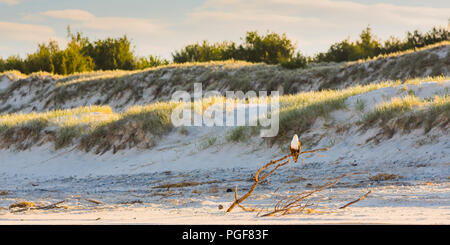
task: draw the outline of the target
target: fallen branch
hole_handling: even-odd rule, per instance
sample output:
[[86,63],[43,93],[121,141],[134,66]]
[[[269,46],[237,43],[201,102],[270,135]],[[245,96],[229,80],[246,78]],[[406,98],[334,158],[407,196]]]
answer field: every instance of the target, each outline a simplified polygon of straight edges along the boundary
[[[239,204],[241,203],[249,197],[253,192],[259,183],[261,181],[267,178],[272,174],[279,168],[289,163],[290,163],[290,159],[284,162],[280,163],[276,165],[275,164],[284,160],[292,156],[291,154],[290,154],[276,160],[273,160],[263,166],[257,171],[253,180],[254,182],[247,193],[242,196],[241,198],[237,199],[237,187],[236,185],[235,192],[235,200],[232,205],[228,208],[226,212],[231,212],[235,207],[239,205],[242,209],[248,211],[248,209]],[[308,151],[300,152],[299,155],[316,152],[319,151],[325,151],[329,149],[327,148],[319,148],[321,149],[317,149]],[[258,176],[262,173],[261,172],[274,165],[275,165],[272,170],[271,170],[266,174],[260,177]]]
[[26,211],[31,210],[44,210],[56,208],[60,208],[56,205],[58,205],[65,202],[65,200],[64,200],[62,201],[61,201],[48,205],[45,206],[31,207],[22,208],[17,210],[12,210],[11,212],[13,213]]
[[[239,203],[236,204],[243,210],[249,212],[260,212],[264,211],[263,209],[259,209],[250,207],[251,208],[247,207],[246,207],[242,205]],[[235,188],[235,200],[238,200],[237,195],[237,185]]]
[[[329,181],[325,184],[316,188],[317,189],[306,191],[284,198],[278,202],[275,206],[273,211],[265,214],[261,215],[261,217],[270,216],[274,215],[280,212],[282,216],[290,213],[296,213],[301,212],[307,208],[315,204],[310,204],[308,198],[314,194],[320,192],[337,184],[341,178],[353,174],[344,174],[333,179]],[[303,204],[304,200],[307,202]]]
[[99,205],[103,205],[104,203],[100,201],[97,200],[84,198],[84,200],[85,200],[92,203]]
[[[228,208],[227,212],[231,212],[234,208],[234,207],[242,202],[250,196],[255,189],[259,183],[261,181],[268,177],[270,174],[274,172],[277,168],[290,162],[290,160],[287,160],[287,161],[277,165],[274,169],[274,170],[263,176],[263,177],[259,178],[259,174],[265,169],[277,163],[278,162],[282,161],[291,156],[292,155],[287,155],[277,160],[273,160],[270,162],[261,167],[256,173],[254,178],[254,182],[249,191],[240,198],[239,199],[235,198],[235,200],[232,205]],[[237,185],[235,188],[235,197],[237,197]]]
[[366,194],[358,199],[348,203],[345,205],[339,208],[339,209],[343,209],[351,205],[364,199],[371,193],[370,189]]

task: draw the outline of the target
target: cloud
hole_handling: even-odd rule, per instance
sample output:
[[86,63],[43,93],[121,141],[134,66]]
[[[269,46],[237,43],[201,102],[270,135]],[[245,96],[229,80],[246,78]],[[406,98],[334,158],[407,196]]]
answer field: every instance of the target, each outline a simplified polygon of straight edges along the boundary
[[50,38],[55,36],[54,30],[50,27],[42,25],[26,24],[17,23],[11,22],[4,22],[0,21],[0,36],[5,39],[21,41],[28,41],[39,42],[46,41]]
[[0,57],[7,57],[7,56],[19,54],[23,56],[27,53],[34,52],[38,43],[47,42],[51,40],[57,41],[60,47],[64,47],[68,42],[66,38],[58,36],[52,28],[44,25],[26,24],[12,22],[8,22],[0,21],[0,35],[1,39],[0,46]]
[[68,9],[64,10],[53,10],[40,13],[45,16],[61,19],[73,20],[78,21],[86,21],[90,20],[95,19],[95,16],[90,13],[86,11],[75,9]]
[[274,25],[288,23],[296,24],[319,25],[327,26],[332,25],[336,26],[344,24],[348,24],[352,25],[362,23],[399,25],[422,26],[441,23],[443,19],[445,22],[449,16],[450,8],[414,7],[380,3],[374,4],[365,4],[347,1],[315,0],[305,0],[301,1],[293,0],[232,0],[228,1],[222,0],[207,0],[204,4],[189,14],[191,18],[202,21],[208,18],[212,21],[239,21],[244,20],[266,22],[273,22]]
[[3,3],[9,5],[15,5],[19,3],[19,0],[0,0],[0,3]]
[[75,27],[86,29],[102,31],[112,31],[118,33],[141,33],[145,32],[147,33],[152,32],[152,33],[156,32],[161,31],[160,26],[150,19],[142,18],[118,17],[98,17],[87,11],[76,9],[67,9],[63,10],[52,10],[40,13],[43,15],[49,17],[66,20],[75,21]]

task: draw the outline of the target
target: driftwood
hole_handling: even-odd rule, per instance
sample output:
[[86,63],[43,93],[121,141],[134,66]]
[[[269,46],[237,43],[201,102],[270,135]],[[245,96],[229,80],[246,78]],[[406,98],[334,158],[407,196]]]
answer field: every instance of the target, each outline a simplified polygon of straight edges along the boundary
[[82,198],[85,200],[92,203],[99,205],[103,205],[104,203],[102,201],[94,200],[95,199]]
[[277,214],[285,215],[291,213],[296,213],[304,211],[308,207],[314,206],[315,205],[310,203],[307,199],[316,193],[320,192],[337,184],[341,178],[342,178],[351,174],[345,174],[331,180],[325,184],[316,188],[312,190],[305,191],[282,199],[275,205],[274,210],[268,213],[261,215],[263,217],[267,216],[271,216]]
[[[293,155],[290,154],[276,160],[273,160],[270,162],[261,167],[256,173],[254,178],[253,179],[254,183],[253,184],[248,192],[238,199],[237,198],[237,187],[236,185],[235,192],[235,200],[231,206],[227,209],[227,212],[231,212],[235,207],[239,205],[243,210],[248,209],[240,205],[240,204],[250,196],[256,188],[259,183],[260,182],[268,177],[272,174],[279,168],[289,163],[290,163],[290,159],[287,159]],[[299,155],[321,151],[325,151],[329,149],[327,148],[320,148],[322,149],[317,149],[308,151],[300,152]],[[269,167],[273,167],[269,172],[264,175],[260,176],[261,173]],[[278,163],[281,162],[283,163]]]
[[[311,190],[307,190],[300,193],[293,194],[283,198],[274,205],[273,210],[250,207],[247,207],[242,204],[254,191],[260,182],[264,180],[274,173],[279,168],[290,163],[291,154],[290,154],[276,160],[273,160],[258,169],[253,178],[253,183],[248,192],[239,198],[237,192],[238,190],[236,185],[235,190],[235,199],[226,212],[230,212],[237,206],[241,208],[242,210],[250,212],[258,212],[258,216],[262,217],[276,215],[283,215],[308,211],[309,212],[314,212],[313,206],[318,206],[318,202],[314,203],[310,202],[309,198],[315,194],[336,185],[341,178],[351,175],[362,174],[360,173],[350,173],[341,175],[330,180],[326,183]],[[371,192],[371,190],[358,199],[344,205],[339,209],[343,209],[366,198]],[[308,151],[300,152],[299,155],[309,153],[328,150],[328,148],[317,149]],[[262,173],[267,170],[267,173]]]
[[339,208],[340,209],[344,209],[349,206],[366,198],[371,192],[370,189],[364,196],[360,197],[360,198],[348,203],[345,205]]
[[56,208],[60,208],[56,205],[58,205],[65,202],[65,200],[48,205],[44,206],[32,207],[28,207],[15,210],[11,210],[12,213],[27,211],[32,210],[44,210]]

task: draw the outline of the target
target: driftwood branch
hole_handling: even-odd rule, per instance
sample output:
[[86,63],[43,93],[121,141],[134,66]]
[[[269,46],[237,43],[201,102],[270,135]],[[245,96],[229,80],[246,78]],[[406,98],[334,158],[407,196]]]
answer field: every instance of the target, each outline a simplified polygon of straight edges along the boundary
[[[235,192],[235,200],[232,204],[227,210],[227,212],[231,212],[235,207],[239,205],[243,210],[247,210],[248,212],[248,208],[246,208],[241,205],[240,204],[250,196],[256,188],[260,181],[261,181],[267,178],[272,174],[279,168],[291,162],[289,158],[286,162],[285,160],[293,155],[290,155],[290,154],[276,160],[273,160],[263,166],[257,171],[253,180],[254,182],[250,188],[248,192],[238,199],[237,196],[237,187],[236,185]],[[319,148],[321,149],[317,149],[308,151],[300,152],[299,155],[321,151],[325,151],[329,149],[327,148]],[[269,167],[273,167],[269,172],[264,175],[260,176],[261,173]],[[284,162],[280,163],[278,163],[282,161],[284,161]]]
[[95,199],[82,198],[85,200],[92,203],[99,205],[103,205],[104,203],[102,201],[94,200]]
[[370,189],[364,196],[360,197],[360,198],[348,203],[345,205],[339,208],[339,209],[343,209],[351,205],[364,199],[371,193]]
[[60,208],[56,206],[58,205],[65,202],[65,200],[48,205],[44,206],[32,207],[28,207],[15,210],[10,211],[13,213],[26,211],[31,210],[45,210],[49,209],[58,208]]
[[309,200],[306,200],[314,194],[320,192],[337,184],[341,178],[342,178],[351,174],[344,174],[333,179],[329,181],[325,184],[318,187],[312,190],[305,191],[282,199],[275,205],[274,210],[268,213],[261,215],[261,217],[270,216],[280,213],[283,215],[291,213],[295,213],[303,211],[307,208],[313,206],[314,204],[309,203]]
[[[318,201],[314,202],[310,200],[313,195],[326,189],[334,186],[339,182],[341,178],[351,175],[362,174],[358,172],[345,174],[334,178],[312,190],[308,190],[283,198],[275,204],[273,210],[246,207],[241,204],[250,196],[251,196],[258,185],[261,181],[267,178],[271,175],[278,169],[283,166],[289,164],[291,159],[288,159],[293,155],[288,155],[271,161],[258,169],[253,178],[253,183],[248,192],[243,195],[239,198],[237,192],[238,190],[236,185],[234,195],[235,199],[234,201],[227,210],[227,212],[231,212],[236,206],[240,207],[242,210],[252,212],[258,212],[257,215],[263,217],[277,215],[284,215],[292,213],[306,212],[314,212],[319,203]],[[364,196],[341,207],[341,209],[345,208],[367,197],[370,191],[364,195]],[[321,148],[302,152],[298,155],[328,150],[328,148]]]
[[[274,170],[265,175],[260,178],[259,177],[260,173],[265,169],[273,165],[290,157],[290,155],[287,155],[277,160],[273,160],[270,162],[261,167],[256,173],[254,178],[254,182],[251,187],[249,191],[240,198],[239,199],[235,198],[235,200],[232,205],[228,208],[227,212],[231,212],[234,208],[236,206],[242,202],[250,196],[253,192],[259,183],[261,181],[268,177],[268,176],[274,172]],[[289,158],[287,161],[282,163],[275,166],[275,170],[281,166],[286,164],[290,162]],[[235,197],[237,197],[237,185],[235,188]]]

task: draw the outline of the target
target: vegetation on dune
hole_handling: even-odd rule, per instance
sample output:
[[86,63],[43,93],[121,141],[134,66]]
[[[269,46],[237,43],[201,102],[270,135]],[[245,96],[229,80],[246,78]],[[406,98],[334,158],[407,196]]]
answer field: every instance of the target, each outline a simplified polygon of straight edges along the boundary
[[110,116],[115,115],[112,111],[110,107],[106,106],[91,106],[87,107],[81,107],[73,109],[61,110],[56,110],[47,112],[35,113],[37,112],[25,113],[21,113],[0,115],[0,128],[8,128],[25,125],[31,122],[41,121],[47,124],[51,124],[59,126],[70,126],[82,124],[91,125],[99,122],[99,115],[106,115]]
[[201,62],[217,60],[226,60],[230,59],[239,60],[244,60],[250,62],[263,62],[267,64],[280,64],[284,67],[289,68],[301,68],[306,66],[306,58],[299,53],[295,53],[295,46],[291,40],[287,38],[286,34],[268,33],[265,35],[260,35],[256,32],[247,32],[244,43],[239,45],[233,42],[209,43],[206,40],[201,43],[191,44],[172,54],[174,63],[197,62]]
[[372,112],[368,113],[364,116],[364,120],[368,123],[372,123],[376,120],[380,119],[384,121],[387,121],[399,114],[404,112],[409,111],[416,107],[422,107],[428,103],[428,102],[421,100],[417,97],[413,95],[408,95],[404,97],[396,97],[389,101],[378,104]]
[[[82,107],[74,109],[50,111],[42,113],[14,114],[0,115],[0,135],[10,141],[22,141],[31,137],[35,142],[40,140],[39,136],[43,136],[42,131],[46,129],[46,134],[51,134],[52,139],[57,149],[71,144],[77,139],[81,138],[81,147],[88,151],[95,146],[111,148],[111,146],[104,145],[113,138],[121,138],[125,137],[137,144],[146,139],[144,136],[149,133],[155,136],[160,136],[168,131],[172,128],[170,117],[172,111],[178,103],[157,103],[146,106],[135,106],[122,113],[114,113],[109,106],[100,106]],[[28,134],[21,133],[25,130],[32,133]]]
[[[383,102],[375,106],[374,110],[365,114],[363,117],[362,122],[365,127],[376,125],[380,125],[384,126],[385,130],[390,131],[391,136],[395,131],[395,129],[410,130],[423,126],[426,134],[431,128],[439,125],[443,127],[447,126],[450,121],[450,96],[446,94],[441,96],[436,95],[431,98],[421,99],[413,95],[409,95],[402,97],[396,97],[387,102]],[[390,123],[388,122],[392,119],[395,119]]]
[[397,82],[384,82],[380,83],[361,86],[357,86],[341,90],[327,90],[316,92],[309,92],[286,96],[280,99],[281,106],[282,108],[279,113],[280,121],[280,125],[279,138],[288,137],[292,134],[292,132],[302,133],[309,129],[319,117],[325,118],[332,112],[346,107],[345,102],[346,99],[352,96],[369,92],[378,89],[386,87],[391,87],[399,83]]
[[382,44],[372,33],[371,28],[369,26],[361,32],[359,40],[352,42],[348,39],[342,41],[331,45],[327,52],[317,54],[313,59],[313,62],[335,62],[352,61],[370,58],[393,53],[397,53],[408,50],[417,50],[415,49],[450,40],[449,31],[445,28],[438,28],[434,27],[430,31],[423,34],[416,30],[413,32],[408,32],[406,36],[403,40],[392,36]]
[[25,59],[18,56],[11,56],[4,60],[0,58],[0,72],[10,70],[17,70],[23,73],[29,74],[35,72],[43,71],[63,75],[98,70],[113,70],[117,69],[126,70],[135,70],[169,64],[169,61],[155,56],[141,57],[136,56],[133,51],[131,41],[125,36],[118,38],[112,38],[100,39],[92,42],[80,33],[71,33],[69,27],[68,34],[70,40],[65,49],[60,49],[57,42],[52,40],[47,43],[42,43],[38,45],[38,49],[34,53],[28,54]]
[[[173,91],[180,90],[192,92],[194,83],[202,83],[204,91],[211,90],[217,90],[222,93],[228,90],[235,91],[281,91],[285,94],[293,94],[308,90],[340,89],[345,87],[388,80],[401,80],[410,83],[409,77],[416,77],[419,82],[423,81],[425,76],[433,76],[425,79],[436,81],[444,79],[450,68],[446,65],[450,60],[450,53],[447,46],[435,46],[425,47],[419,52],[383,59],[375,59],[362,64],[357,62],[311,66],[307,69],[286,70],[276,65],[269,65],[262,63],[253,63],[242,61],[217,61],[174,64],[132,71],[122,70],[85,72],[64,76],[44,72],[40,72],[25,76],[18,72],[5,72],[0,75],[9,77],[12,82],[8,88],[0,92],[0,99],[3,103],[0,107],[0,113],[11,113],[20,111],[39,110],[51,110],[76,106],[80,104],[111,105],[116,110],[121,110],[138,102],[150,102],[169,99]],[[15,102],[17,96],[24,96],[31,101],[42,101],[41,106],[35,109],[31,103],[19,105]]]
[[[400,82],[381,82],[383,83],[373,84],[362,86],[357,86],[341,90],[331,90],[304,92],[294,95],[286,95],[280,97],[279,126],[279,131],[278,136],[273,139],[276,140],[287,140],[294,132],[300,134],[301,134],[310,128],[319,117],[325,118],[332,112],[346,107],[345,101],[348,97],[369,92],[380,88],[389,87],[400,84]],[[253,135],[259,131],[254,127],[238,127],[230,132],[229,141],[240,141],[248,137],[239,137],[242,135]]]
[[163,135],[168,132],[173,128],[171,121],[171,113],[179,103],[175,102],[169,102],[165,103],[161,102],[145,106],[135,106],[120,114],[118,119],[105,124],[100,125],[88,134],[83,135],[81,142],[81,148],[87,151],[96,148],[96,153],[105,152],[112,149],[114,153],[119,150],[129,147],[139,146],[145,148],[150,148],[155,145],[158,137]]
[[[345,100],[350,97],[355,95],[362,94],[382,88],[398,86],[403,83],[400,81],[388,81],[379,83],[360,86],[360,85],[341,90],[331,90],[304,92],[293,95],[285,95],[280,97],[279,126],[279,133],[272,141],[286,141],[295,133],[302,134],[311,128],[318,118],[327,118],[331,112],[346,108]],[[364,125],[371,125],[380,118],[384,123],[390,119],[403,117],[405,113],[414,109],[422,109],[408,115],[409,123],[416,122],[415,128],[425,122],[425,130],[427,131],[436,125],[436,119],[443,121],[442,125],[446,125],[449,120],[450,107],[448,95],[440,96],[435,96],[429,99],[421,100],[412,95],[408,95],[402,98],[394,98],[388,102],[383,102],[375,107],[374,111],[363,114]],[[230,132],[228,138],[229,141],[243,141],[252,135],[255,135],[259,130],[255,127],[238,127]],[[419,85],[423,82],[430,81],[441,83],[450,79],[444,76],[438,77],[406,80],[403,84],[414,85]]]
[[[155,145],[159,138],[172,130],[171,114],[175,107],[183,102],[158,102],[152,104],[132,107],[121,113],[116,113],[108,106],[94,106],[63,110],[56,110],[39,113],[17,113],[0,115],[0,136],[3,140],[3,147],[8,147],[18,142],[24,143],[20,147],[25,148],[38,142],[44,143],[49,141],[53,142],[57,149],[71,145],[75,143],[82,149],[89,151],[93,150],[97,153],[101,153],[111,150],[115,152],[119,150],[133,147],[150,148]],[[329,90],[305,92],[293,95],[284,95],[280,97],[280,110],[274,113],[279,113],[279,135],[272,140],[286,140],[294,133],[301,134],[309,130],[318,118],[327,118],[331,112],[346,108],[345,100],[352,96],[383,88],[408,84],[420,86],[422,82],[431,80],[440,83],[448,81],[448,77],[441,76],[427,79],[413,79],[405,82],[397,81],[389,81],[373,84],[356,86],[340,90]],[[415,128],[423,124],[426,131],[437,125],[447,125],[449,121],[450,106],[448,94],[440,95],[421,100],[411,93],[409,95],[378,104],[374,109],[362,115],[362,125],[371,126],[394,119],[405,128]],[[232,129],[227,136],[228,141],[239,142],[249,138],[257,133],[261,127],[253,127],[245,126]],[[203,111],[217,101],[226,102],[226,98],[217,96],[190,103],[184,103],[184,106]],[[248,103],[261,103],[258,98],[252,100]]]
[[263,62],[269,64],[279,64],[286,68],[304,68],[309,63],[332,62],[338,62],[362,60],[392,53],[397,53],[415,49],[450,40],[450,36],[447,28],[438,28],[434,27],[430,31],[423,34],[418,31],[408,32],[406,36],[403,40],[392,36],[383,43],[373,34],[371,28],[368,27],[361,32],[359,40],[352,42],[348,39],[342,41],[331,45],[327,52],[319,53],[312,57],[306,57],[295,51],[295,46],[291,40],[287,38],[285,34],[280,35],[276,33],[269,32],[265,35],[260,35],[256,32],[247,32],[246,36],[243,43],[239,45],[233,42],[222,42],[210,44],[206,41],[199,43],[189,45],[180,50],[173,53],[173,62],[178,63],[197,61],[226,60],[226,59],[245,60],[251,62]]
[[[310,64],[325,62],[336,62],[353,61],[372,58],[416,49],[430,45],[450,40],[449,31],[445,28],[434,28],[423,34],[418,31],[408,32],[403,40],[395,37],[391,37],[383,43],[372,32],[369,26],[361,32],[359,40],[353,42],[348,39],[331,45],[327,52],[320,53],[312,57],[306,57],[297,51],[295,43],[284,34],[278,34],[271,31],[262,36],[255,31],[248,32],[240,45],[230,41],[210,43],[206,40],[202,42],[188,45],[179,50],[172,53],[173,63],[200,62],[234,60],[240,60],[255,63],[260,62],[277,65],[290,69],[303,68]],[[0,71],[15,70],[28,74],[35,72],[42,71],[63,75],[96,70],[134,70],[167,65],[171,63],[170,61],[156,56],[140,57],[136,56],[133,50],[131,42],[127,37],[100,39],[92,42],[80,33],[71,33],[68,27],[69,43],[65,49],[60,49],[56,41],[51,41],[39,44],[36,52],[30,54],[24,59],[19,56],[11,56],[5,59],[0,58]]]

